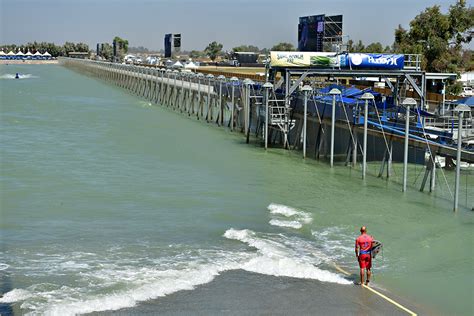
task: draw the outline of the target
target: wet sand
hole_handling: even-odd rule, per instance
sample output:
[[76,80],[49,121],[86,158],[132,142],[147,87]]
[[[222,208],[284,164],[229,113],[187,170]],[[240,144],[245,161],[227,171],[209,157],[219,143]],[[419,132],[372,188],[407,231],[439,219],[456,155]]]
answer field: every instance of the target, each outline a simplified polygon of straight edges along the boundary
[[[113,311],[94,313],[90,315],[178,315],[321,315],[407,315],[407,313],[376,295],[367,290],[355,285],[342,285],[320,282],[316,280],[269,276],[238,270],[226,272],[215,278],[212,282],[197,287],[190,291],[179,291],[168,296],[145,302],[134,307]],[[421,312],[419,307],[415,307],[406,300],[390,296],[404,306],[415,312]]]

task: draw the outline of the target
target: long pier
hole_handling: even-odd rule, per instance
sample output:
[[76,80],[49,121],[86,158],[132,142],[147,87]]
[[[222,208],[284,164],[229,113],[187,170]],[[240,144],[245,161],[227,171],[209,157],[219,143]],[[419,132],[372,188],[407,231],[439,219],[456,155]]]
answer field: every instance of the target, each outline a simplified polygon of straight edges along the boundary
[[[81,73],[99,78],[125,89],[153,103],[170,108],[185,115],[235,131],[243,133],[248,144],[252,138],[264,146],[282,146],[289,149],[301,149],[301,143],[306,151],[306,144],[314,149],[313,153],[315,158],[331,156],[331,162],[335,156],[346,158],[346,164],[355,167],[358,157],[362,156],[363,160],[382,161],[381,172],[387,167],[387,179],[390,175],[390,165],[397,155],[392,155],[392,148],[401,153],[407,136],[378,128],[351,124],[348,119],[332,121],[327,118],[309,116],[297,111],[292,112],[288,105],[289,99],[288,88],[284,97],[279,96],[274,92],[283,82],[272,84],[253,81],[249,79],[241,80],[236,77],[227,78],[223,76],[166,69],[69,58],[60,58],[60,64]],[[455,148],[410,135],[408,141],[412,152],[428,152],[433,155],[455,158],[458,152]],[[425,178],[431,173],[430,192],[434,187],[434,173],[436,166],[427,162]],[[474,153],[462,150],[460,159],[469,163],[474,163]],[[368,150],[358,149],[363,142],[363,136],[373,139],[368,143],[379,144]],[[328,146],[330,134],[336,142],[336,146]],[[297,89],[289,89],[302,97],[304,92]],[[335,126],[335,131],[330,133],[331,126]],[[388,148],[387,138],[391,140]],[[425,184],[423,180],[422,191]]]

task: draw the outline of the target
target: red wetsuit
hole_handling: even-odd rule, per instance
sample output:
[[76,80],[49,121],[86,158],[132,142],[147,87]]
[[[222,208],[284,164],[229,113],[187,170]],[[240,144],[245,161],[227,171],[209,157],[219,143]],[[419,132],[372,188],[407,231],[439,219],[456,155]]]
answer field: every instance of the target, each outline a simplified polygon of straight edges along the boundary
[[370,251],[372,246],[373,238],[373,237],[364,233],[364,234],[360,235],[356,240],[356,247],[359,246],[359,255],[358,259],[360,268],[363,269],[370,269],[371,267],[371,255]]

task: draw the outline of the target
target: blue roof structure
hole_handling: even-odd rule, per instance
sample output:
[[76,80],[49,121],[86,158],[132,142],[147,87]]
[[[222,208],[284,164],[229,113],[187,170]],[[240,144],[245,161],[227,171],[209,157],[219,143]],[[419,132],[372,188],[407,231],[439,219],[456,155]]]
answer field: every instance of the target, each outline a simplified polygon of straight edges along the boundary
[[453,103],[457,104],[464,104],[471,107],[474,107],[474,97],[465,97],[467,98],[463,98],[458,100]]

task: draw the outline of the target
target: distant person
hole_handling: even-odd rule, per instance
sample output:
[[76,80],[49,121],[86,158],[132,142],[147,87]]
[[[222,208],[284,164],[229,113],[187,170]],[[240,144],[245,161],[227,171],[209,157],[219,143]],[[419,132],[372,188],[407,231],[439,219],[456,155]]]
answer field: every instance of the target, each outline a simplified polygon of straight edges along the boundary
[[373,237],[367,234],[367,229],[364,225],[360,229],[361,235],[356,239],[355,244],[355,252],[358,259],[360,270],[360,285],[364,284],[364,275],[366,270],[367,277],[364,285],[368,285],[370,280],[371,274],[371,264],[372,259],[371,250],[373,241]]
[[20,77],[18,72],[17,74],[16,72],[15,79],[19,79]]

